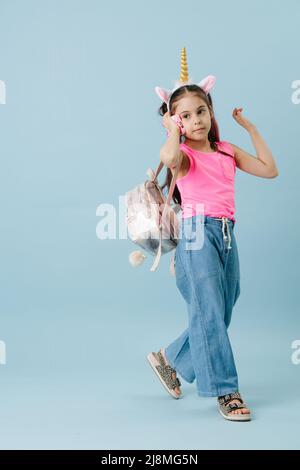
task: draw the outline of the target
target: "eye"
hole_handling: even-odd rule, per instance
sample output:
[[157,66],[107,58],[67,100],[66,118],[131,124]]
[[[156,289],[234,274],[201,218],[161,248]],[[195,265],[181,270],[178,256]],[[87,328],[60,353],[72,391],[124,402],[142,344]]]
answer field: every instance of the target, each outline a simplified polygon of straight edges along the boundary
[[[205,112],[205,109],[200,109],[199,111],[198,109],[198,114],[202,112]],[[187,118],[188,115],[189,117],[189,114],[185,114],[187,115],[183,115],[183,118]]]

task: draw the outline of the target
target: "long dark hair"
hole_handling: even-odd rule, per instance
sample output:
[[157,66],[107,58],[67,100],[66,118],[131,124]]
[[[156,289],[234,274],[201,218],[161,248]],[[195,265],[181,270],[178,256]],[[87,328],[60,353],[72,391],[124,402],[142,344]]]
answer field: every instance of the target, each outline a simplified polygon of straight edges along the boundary
[[[170,114],[172,115],[174,105],[183,95],[188,93],[192,93],[199,96],[206,104],[210,110],[213,114],[213,117],[211,119],[211,126],[210,130],[208,134],[208,138],[212,150],[217,152],[218,148],[216,142],[220,141],[220,138],[218,125],[214,115],[212,99],[210,94],[206,94],[199,86],[195,84],[185,85],[175,90],[171,97],[169,104],[170,110]],[[166,186],[169,192],[169,190],[172,178],[172,173],[169,167],[167,170],[166,177],[164,182],[161,186],[162,192]],[[181,205],[181,196],[178,188],[176,184],[173,193],[172,198],[175,203]],[[162,116],[168,111],[167,104],[163,102],[158,111],[159,115]],[[180,142],[184,137],[185,136],[180,136]],[[225,152],[218,150],[222,153],[229,155]]]

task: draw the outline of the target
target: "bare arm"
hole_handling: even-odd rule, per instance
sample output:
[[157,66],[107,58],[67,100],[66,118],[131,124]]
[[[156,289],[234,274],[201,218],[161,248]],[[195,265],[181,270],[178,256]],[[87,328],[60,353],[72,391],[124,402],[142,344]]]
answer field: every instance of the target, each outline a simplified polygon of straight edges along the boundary
[[182,157],[180,149],[180,132],[178,127],[174,124],[169,132],[170,133],[165,144],[161,147],[160,154],[160,158],[163,163],[167,166],[171,168],[175,167],[178,164]]
[[234,109],[233,114],[234,119],[247,130],[251,138],[256,151],[257,158],[233,144],[231,145],[234,149],[236,162],[238,168],[252,175],[265,178],[273,178],[279,175],[279,173],[274,159],[272,153],[263,139],[255,125],[242,116],[237,108]]

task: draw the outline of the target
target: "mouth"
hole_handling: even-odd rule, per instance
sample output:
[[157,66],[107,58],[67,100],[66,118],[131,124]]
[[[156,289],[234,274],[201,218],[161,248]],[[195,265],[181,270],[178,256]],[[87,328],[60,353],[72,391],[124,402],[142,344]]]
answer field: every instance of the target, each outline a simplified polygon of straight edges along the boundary
[[195,130],[192,132],[197,132],[205,130],[205,128],[200,128]]

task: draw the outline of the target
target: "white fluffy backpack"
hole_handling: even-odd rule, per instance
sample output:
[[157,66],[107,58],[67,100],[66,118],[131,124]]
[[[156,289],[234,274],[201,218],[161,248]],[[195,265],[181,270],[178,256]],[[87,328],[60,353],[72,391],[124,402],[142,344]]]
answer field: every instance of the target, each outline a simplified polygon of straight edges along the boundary
[[[175,186],[175,182],[177,177],[181,162],[178,163],[173,175],[169,190],[168,197],[165,198],[157,179],[164,165],[161,161],[155,172],[150,167],[147,171],[148,180],[125,193],[126,215],[126,222],[130,239],[146,251],[155,257],[153,264],[150,271],[155,271],[159,264],[162,255],[171,251],[176,247],[179,234],[180,224],[177,214],[182,210],[179,204],[171,205],[171,201]],[[140,250],[132,252],[129,256],[130,263],[134,266],[140,266],[146,257]],[[170,271],[174,276],[174,256],[171,261]]]

